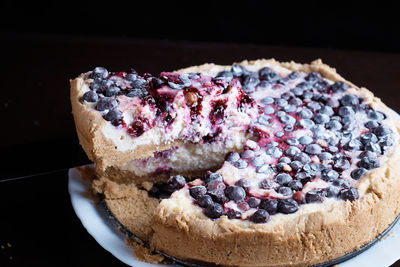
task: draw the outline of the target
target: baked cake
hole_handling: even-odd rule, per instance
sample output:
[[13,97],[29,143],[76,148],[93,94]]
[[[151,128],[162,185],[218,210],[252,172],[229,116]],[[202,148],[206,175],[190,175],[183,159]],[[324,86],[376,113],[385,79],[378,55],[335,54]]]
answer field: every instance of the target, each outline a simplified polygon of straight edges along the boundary
[[399,159],[399,119],[372,93],[345,80],[333,69],[317,60],[310,64],[282,63],[272,60],[258,60],[236,63],[231,66],[206,64],[171,72],[163,72],[156,76],[146,73],[140,76],[136,71],[124,72],[109,72],[100,66],[71,81],[71,101],[79,139],[88,156],[95,163],[97,178],[93,183],[94,190],[103,196],[112,212],[122,224],[156,250],[182,260],[230,266],[303,266],[316,264],[340,257],[368,243],[387,228],[400,212],[400,179],[397,175]]

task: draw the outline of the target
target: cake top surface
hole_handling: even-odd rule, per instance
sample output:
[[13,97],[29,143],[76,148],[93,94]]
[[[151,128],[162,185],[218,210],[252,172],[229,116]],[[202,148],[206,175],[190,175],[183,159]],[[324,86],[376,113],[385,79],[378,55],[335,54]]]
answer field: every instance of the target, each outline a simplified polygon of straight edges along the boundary
[[353,201],[365,192],[361,180],[368,172],[381,166],[397,140],[385,110],[374,104],[370,95],[343,81],[333,81],[323,77],[320,72],[309,72],[294,71],[278,66],[268,66],[251,70],[239,65],[234,65],[229,69],[220,71],[214,74],[195,72],[183,73],[163,72],[156,76],[145,74],[140,76],[135,72],[108,72],[105,68],[98,67],[84,75],[85,85],[81,103],[98,112],[118,131],[124,131],[134,140],[160,137],[164,143],[178,139],[187,142],[207,144],[241,142],[243,151],[229,153],[220,169],[214,173],[209,172],[199,179],[187,183],[182,176],[173,176],[167,184],[153,190],[172,193],[177,190],[184,192],[184,196],[203,209],[205,215],[214,219],[224,215],[232,219],[249,220],[256,223],[266,223],[271,215],[279,213],[287,214],[296,212],[302,204],[341,200]]

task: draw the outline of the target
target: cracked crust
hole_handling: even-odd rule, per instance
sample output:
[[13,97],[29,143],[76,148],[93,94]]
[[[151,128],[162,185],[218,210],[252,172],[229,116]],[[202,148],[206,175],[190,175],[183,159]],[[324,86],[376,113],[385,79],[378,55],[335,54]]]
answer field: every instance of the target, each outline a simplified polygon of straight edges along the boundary
[[[370,172],[360,180],[361,198],[353,202],[337,201],[320,204],[309,204],[293,214],[277,216],[268,224],[257,224],[228,219],[223,216],[217,220],[212,220],[204,216],[186,197],[187,192],[182,190],[174,193],[170,199],[161,200],[160,205],[157,200],[153,201],[151,207],[144,205],[149,203],[147,193],[129,185],[118,184],[106,179],[92,185],[110,201],[112,211],[120,221],[136,234],[142,234],[155,250],[159,250],[179,259],[208,262],[228,266],[307,266],[331,260],[353,251],[371,241],[388,227],[400,212],[400,184],[399,171],[400,149],[399,140],[400,124],[398,118],[377,98],[365,88],[359,88],[342,77],[332,68],[317,60],[309,64],[300,64],[292,62],[280,63],[272,59],[264,60],[246,61],[237,63],[250,69],[258,69],[265,66],[280,66],[295,71],[311,72],[318,71],[325,77],[333,81],[344,81],[363,94],[368,102],[388,114],[391,128],[396,131],[396,143],[386,161],[381,167]],[[109,159],[112,155],[104,154],[95,157],[92,151],[96,150],[99,141],[90,143],[95,136],[92,131],[88,130],[93,136],[80,137],[82,145],[91,159],[101,158],[102,163],[95,162],[101,166],[121,161]],[[177,70],[180,72],[204,72],[211,75],[231,67],[209,64]],[[136,215],[146,209],[145,221],[138,222]],[[78,132],[85,128],[84,122],[76,122]],[[75,120],[81,115],[80,111],[74,111]],[[100,125],[105,122],[101,118],[94,121]],[[119,151],[115,151],[114,157],[118,157]],[[95,129],[96,124],[88,129]],[[104,147],[103,153],[108,151]],[[83,138],[87,138],[87,144]]]

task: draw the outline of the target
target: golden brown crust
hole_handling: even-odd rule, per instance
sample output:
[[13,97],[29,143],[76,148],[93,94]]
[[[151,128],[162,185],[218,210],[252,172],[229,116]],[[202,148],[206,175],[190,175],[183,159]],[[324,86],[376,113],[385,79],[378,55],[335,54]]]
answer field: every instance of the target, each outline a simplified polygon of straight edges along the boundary
[[[397,175],[400,170],[400,146],[397,142],[384,165],[368,173],[359,181],[365,185],[362,197],[358,200],[352,202],[337,201],[321,204],[314,210],[310,209],[287,215],[282,215],[282,220],[275,223],[260,224],[246,223],[236,220],[230,220],[223,216],[217,220],[212,220],[194,213],[194,206],[187,201],[180,204],[175,193],[171,199],[151,204],[151,208],[143,204],[150,198],[134,187],[102,181],[97,186],[94,181],[94,187],[104,194],[109,201],[116,201],[111,206],[118,219],[131,230],[144,233],[145,240],[150,240],[153,248],[164,252],[174,257],[186,260],[197,260],[231,266],[305,266],[327,261],[341,256],[354,250],[371,241],[380,233],[385,230],[400,212],[400,179]],[[242,61],[239,65],[258,68],[268,65],[282,66],[291,70],[304,72],[319,71],[324,77],[334,81],[344,81],[366,96],[367,101],[385,111],[389,116],[392,128],[397,130],[396,137],[400,131],[400,122],[387,107],[367,89],[357,87],[343,78],[332,68],[317,60],[309,64],[300,64],[292,62],[281,63],[271,60]],[[214,74],[231,66],[218,66],[211,63],[179,70],[179,72],[204,72]],[[132,210],[139,212],[142,208],[151,211],[145,216],[144,227],[132,225],[135,220]],[[139,206],[127,204],[126,200],[139,204]],[[174,202],[182,205],[170,205]]]

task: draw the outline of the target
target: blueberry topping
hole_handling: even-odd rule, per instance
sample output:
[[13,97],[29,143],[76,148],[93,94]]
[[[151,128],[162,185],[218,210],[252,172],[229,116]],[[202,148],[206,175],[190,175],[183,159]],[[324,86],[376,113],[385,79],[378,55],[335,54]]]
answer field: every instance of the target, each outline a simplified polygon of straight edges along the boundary
[[306,203],[321,202],[323,202],[324,198],[324,194],[323,191],[319,190],[313,190],[306,193],[305,198]]
[[263,114],[258,118],[258,123],[262,125],[267,126],[271,123],[270,122],[271,117],[267,115]]
[[140,89],[144,90],[146,88],[148,84],[146,80],[142,79],[137,79],[131,82],[132,89],[133,88]]
[[300,161],[294,160],[296,161],[293,161],[289,164],[291,168],[293,171],[297,171],[301,169],[303,166],[303,165]]
[[127,74],[124,78],[126,80],[130,82],[131,82],[137,79],[138,77],[137,73],[131,73]]
[[262,209],[266,210],[270,215],[277,213],[278,207],[278,201],[274,199],[263,199],[259,207]]
[[180,189],[185,186],[186,182],[185,178],[183,176],[179,175],[174,175],[176,176],[171,176],[167,182],[167,191],[171,193],[179,189]]
[[369,119],[373,120],[377,120],[380,121],[384,119],[385,119],[385,115],[382,113],[377,111],[371,110],[370,110],[367,115]]
[[259,167],[263,165],[264,163],[264,159],[263,161],[262,157],[255,157],[251,159],[250,162],[254,167]]
[[311,162],[311,158],[305,153],[303,152],[299,152],[301,153],[296,154],[293,159],[299,161],[304,164],[307,164]]
[[288,156],[292,157],[301,152],[299,148],[295,146],[291,146],[285,150],[285,154]]
[[325,193],[326,197],[331,198],[335,198],[337,197],[339,193],[339,189],[338,188],[333,186],[330,186],[325,189]]
[[109,74],[107,70],[103,67],[96,67],[89,76],[90,78],[94,79],[98,78],[103,79],[107,78]]
[[276,182],[280,184],[281,185],[287,185],[293,180],[291,176],[289,174],[285,173],[279,173],[281,174],[277,174],[275,177]]
[[328,152],[322,152],[319,156],[320,160],[330,160],[332,158],[332,154]]
[[361,143],[365,145],[372,142],[372,143],[376,143],[378,140],[377,136],[375,134],[371,133],[364,133],[360,135],[360,139]]
[[389,135],[391,132],[391,130],[385,126],[381,126],[383,125],[376,127],[373,131],[376,135],[380,137],[381,136]]
[[257,173],[263,173],[268,174],[272,173],[272,170],[268,164],[264,164],[264,165],[257,167],[256,170]]
[[314,121],[319,124],[324,124],[330,121],[330,119],[328,115],[319,113],[314,117]]
[[306,76],[305,79],[305,80],[310,82],[313,83],[314,83],[322,79],[321,75],[317,72],[312,72]]
[[269,214],[266,210],[260,209],[254,213],[254,214],[250,216],[250,220],[255,223],[266,223],[269,219]]
[[322,173],[321,178],[326,181],[332,181],[338,178],[339,177],[339,173],[337,171],[330,169],[328,170],[324,170]]
[[207,191],[209,195],[213,198],[213,200],[219,203],[223,203],[226,199],[224,192],[225,188],[226,188],[225,184],[221,181],[217,180],[213,180],[207,184]]
[[313,115],[312,111],[306,108],[301,109],[298,113],[298,117],[299,116],[304,119],[311,119]]
[[351,173],[351,177],[356,180],[360,179],[367,171],[365,168],[356,168],[358,169],[354,169]]
[[341,93],[346,91],[349,87],[347,84],[341,81],[337,81],[339,82],[336,82],[330,86],[330,88],[333,92],[337,93]]
[[301,136],[299,139],[299,143],[303,145],[307,145],[312,143],[313,142],[313,138],[309,136]]
[[218,173],[208,173],[210,174],[206,174],[203,178],[203,179],[206,184],[216,180],[222,182],[222,176]]
[[232,200],[236,202],[239,202],[244,200],[246,196],[246,192],[245,191],[242,187],[238,186],[228,186],[225,190],[225,194],[228,198],[228,199]]
[[109,110],[115,108],[118,104],[116,100],[112,98],[108,97],[103,97],[97,102],[96,109],[99,111]]
[[281,194],[285,196],[289,196],[292,195],[293,192],[291,188],[283,186],[282,186],[278,188],[277,193]]
[[350,141],[345,144],[343,148],[349,151],[360,150],[360,149],[362,145],[362,144],[359,140],[355,139],[351,139]]
[[345,95],[340,101],[340,103],[344,106],[355,106],[359,104],[359,98],[357,96],[353,95]]
[[231,69],[231,73],[232,72],[234,77],[239,77],[243,75],[243,74],[247,72],[242,66],[238,65],[233,65]]
[[210,195],[206,195],[199,197],[196,201],[196,203],[201,207],[205,208],[212,204],[213,202],[213,201]]
[[264,113],[270,115],[268,114],[272,114],[275,113],[275,109],[271,107],[265,107],[264,109]]
[[93,91],[87,91],[87,93],[86,91],[82,97],[83,100],[87,102],[92,103],[98,101],[98,97],[97,93],[96,93]]
[[379,163],[377,159],[372,157],[364,157],[359,161],[358,166],[364,168],[368,170],[373,170],[371,169],[377,168],[379,167]]
[[209,204],[205,210],[205,214],[210,218],[215,219],[220,217],[223,213],[223,208],[220,204],[216,203],[211,203],[210,206]]
[[307,145],[305,149],[305,152],[312,155],[318,155],[322,152],[322,148],[317,144],[309,144],[311,145]]
[[262,180],[259,184],[259,187],[262,189],[271,189],[272,187],[272,182],[270,180],[266,179]]
[[274,102],[274,98],[270,97],[266,97],[261,100],[263,104],[269,105],[267,104],[273,104]]
[[291,181],[288,185],[288,188],[289,186],[292,190],[297,191],[301,191],[303,187],[303,185],[300,181],[295,180]]
[[247,167],[248,165],[248,163],[244,160],[240,159],[232,164],[234,165],[233,166],[239,169],[243,169]]
[[343,171],[349,169],[350,167],[350,162],[346,159],[342,158],[335,161],[334,166],[335,169],[339,171]]
[[378,127],[380,125],[379,122],[375,121],[369,121],[365,123],[365,127],[369,129],[374,129]]
[[286,214],[288,214],[296,212],[299,208],[298,204],[295,200],[291,199],[279,199],[278,202],[278,208],[279,212]]
[[275,147],[269,147],[271,148],[267,149],[266,153],[269,155],[271,155],[273,157],[277,158],[281,157],[282,153],[282,152],[279,148]]
[[379,144],[370,142],[370,143],[365,144],[364,149],[367,151],[369,151],[380,154],[381,152],[381,146]]
[[339,194],[340,199],[345,200],[354,201],[354,200],[359,198],[359,193],[357,189],[353,187],[350,188],[341,190]]
[[246,178],[243,178],[239,179],[236,183],[236,185],[244,188],[248,188],[250,185],[250,181]]
[[239,160],[240,158],[240,157],[239,153],[235,152],[229,152],[226,157],[226,160],[231,163],[233,163]]
[[247,204],[248,204],[250,208],[256,208],[260,205],[261,201],[259,198],[254,197],[250,197],[249,199],[248,197]]
[[116,95],[120,92],[120,88],[119,88],[115,86],[112,86],[106,89],[104,95],[110,97]]
[[189,191],[190,191],[190,195],[195,199],[197,200],[204,196],[207,192],[207,191],[206,187],[202,186],[195,186],[191,187]]
[[115,109],[113,109],[111,110],[104,115],[103,118],[108,121],[115,122],[122,119],[122,114],[119,110]]

